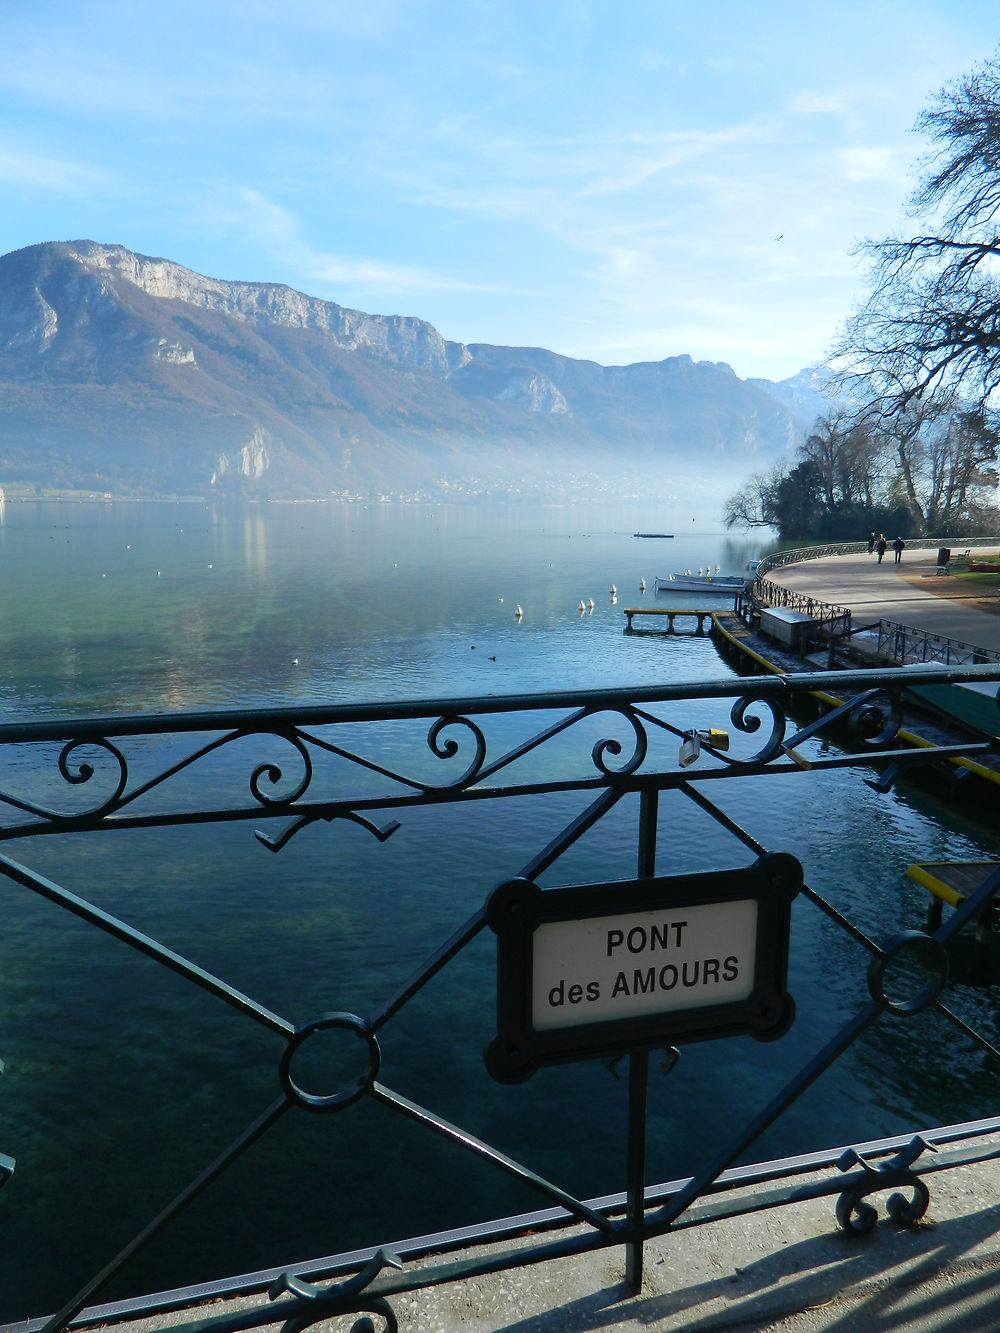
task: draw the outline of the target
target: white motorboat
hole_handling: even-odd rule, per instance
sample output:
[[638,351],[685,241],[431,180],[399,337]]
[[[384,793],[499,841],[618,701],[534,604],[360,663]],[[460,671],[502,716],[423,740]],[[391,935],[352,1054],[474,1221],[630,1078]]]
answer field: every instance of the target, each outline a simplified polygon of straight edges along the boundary
[[675,573],[665,578],[657,578],[655,584],[656,592],[704,592],[724,594],[743,592],[747,582],[743,577],[728,575]]

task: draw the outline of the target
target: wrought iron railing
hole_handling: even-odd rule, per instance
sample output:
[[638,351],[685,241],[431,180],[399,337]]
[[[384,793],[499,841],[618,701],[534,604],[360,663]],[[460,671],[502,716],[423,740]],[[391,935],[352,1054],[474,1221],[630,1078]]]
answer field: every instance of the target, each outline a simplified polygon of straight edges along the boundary
[[765,578],[757,578],[752,590],[752,600],[760,607],[788,609],[804,613],[813,620],[816,637],[826,638],[832,635],[838,639],[850,635],[852,623],[852,614],[850,610],[792,590]]
[[[979,754],[987,744],[936,745],[915,752],[900,741],[905,671],[802,674],[639,689],[362,706],[134,717],[0,726],[0,840],[23,850],[0,858],[10,923],[20,890],[58,909],[46,922],[56,934],[70,919],[151,961],[277,1040],[273,1098],[51,1316],[21,1327],[55,1330],[96,1322],[108,1312],[93,1304],[153,1241],[167,1236],[199,1197],[290,1117],[312,1116],[333,1126],[349,1108],[417,1126],[535,1191],[549,1207],[521,1224],[528,1233],[512,1246],[407,1270],[376,1238],[360,1259],[311,1262],[270,1274],[272,1303],[210,1320],[216,1331],[279,1324],[296,1330],[337,1314],[369,1312],[394,1330],[393,1296],[427,1286],[607,1247],[622,1247],[631,1290],[641,1285],[645,1240],[754,1207],[730,1193],[737,1183],[772,1181],[768,1206],[804,1197],[782,1181],[802,1162],[733,1169],[768,1129],[872,1026],[934,1010],[982,1055],[1000,1061],[991,1028],[962,1020],[946,1003],[947,945],[998,891],[995,873],[931,935],[889,927],[882,945],[800,876],[793,829],[774,830],[781,844],[772,850],[722,806],[731,782],[856,769],[884,793],[904,766]],[[79,894],[36,865],[56,839],[97,838],[137,830],[244,826],[264,851],[283,854],[308,827],[345,820],[384,842],[421,810],[476,807],[496,814],[555,794],[577,797],[579,809],[552,833],[523,818],[514,875],[501,870],[495,893],[454,921],[402,984],[351,1011],[286,1014],[99,904],[100,888]],[[383,1082],[381,1043],[427,987],[492,930],[497,936],[498,975],[483,982],[498,989],[497,1037],[488,1062],[502,1081],[522,1079],[537,1064],[626,1056],[628,1146],[621,1193],[594,1201],[532,1169]],[[525,918],[574,931],[619,904],[656,903],[660,916],[683,903],[686,917],[734,897],[717,875],[658,876],[659,799],[668,793],[689,803],[744,849],[738,890],[773,924],[758,945],[755,990],[707,1010],[645,1010],[626,1021],[611,1017],[565,1031],[541,1020],[542,1001],[517,989],[543,975],[541,935],[526,932]],[[733,1103],[730,1140],[672,1184],[653,1187],[645,1178],[649,1051],[697,1039],[702,1028],[780,1036],[791,1017],[782,970],[781,921],[795,895],[808,902],[868,956],[868,999],[755,1107]],[[927,1134],[927,1138],[962,1145],[928,1166],[908,1136],[808,1162],[821,1175],[812,1193],[839,1195],[838,1218],[851,1229],[870,1227],[875,1214],[866,1197],[891,1185],[912,1189],[914,1199],[890,1205],[903,1219],[922,1216],[930,1196],[923,1175],[977,1157],[976,1137],[1000,1126],[993,1117]],[[637,810],[629,837],[634,877],[586,890],[536,887],[586,834],[632,805]],[[334,1084],[315,1087],[307,1058],[321,1034],[343,1038],[356,1054],[352,1072]],[[678,967],[644,968],[621,968],[627,986],[670,994]],[[638,954],[641,932],[663,929],[638,912],[607,945]],[[931,669],[920,677],[924,684],[1000,678],[1000,667],[961,672]],[[847,702],[813,722],[800,722],[815,689],[837,694]],[[206,1297],[205,1287],[164,1297],[160,1306],[180,1307]],[[921,974],[902,989],[887,976],[905,962]],[[735,954],[713,961],[713,984],[737,968]],[[425,885],[415,885],[401,913],[417,912]]]
[[757,576],[762,577],[771,570],[789,564],[799,563],[809,560],[830,556],[861,553],[867,550],[867,542],[844,542],[842,543],[829,543],[802,548],[791,548],[770,553],[762,558],[757,567]]
[[883,619],[878,622],[878,653],[883,659],[898,662],[942,663],[951,666],[965,666],[1000,662],[1000,651],[981,647],[945,636],[937,635]]
[[[774,552],[762,558],[758,565],[757,574],[762,577],[769,571],[787,564],[801,563],[808,560],[832,556],[863,553],[869,550],[867,541],[853,542],[827,543],[803,548],[795,548]],[[977,546],[986,545],[1000,545],[1000,536],[986,536],[971,538],[967,536],[959,538],[942,537],[906,539],[907,550],[931,550],[946,547],[963,550],[972,544]]]

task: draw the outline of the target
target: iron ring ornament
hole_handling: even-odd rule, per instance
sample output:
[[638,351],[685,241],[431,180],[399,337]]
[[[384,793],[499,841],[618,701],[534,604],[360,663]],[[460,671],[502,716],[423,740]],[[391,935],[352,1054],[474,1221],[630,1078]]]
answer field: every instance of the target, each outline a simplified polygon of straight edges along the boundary
[[[340,1110],[356,1102],[372,1088],[379,1072],[381,1057],[378,1041],[366,1020],[347,1012],[330,1012],[297,1028],[288,1041],[279,1065],[279,1077],[284,1091],[289,1100],[310,1111],[321,1112]],[[347,1031],[364,1045],[366,1066],[363,1072],[338,1091],[331,1093],[317,1093],[308,1091],[297,1082],[293,1074],[292,1066],[295,1055],[316,1034],[325,1031]]]
[[[941,942],[921,931],[907,930],[896,934],[887,943],[880,954],[873,958],[868,970],[868,986],[873,999],[886,1013],[902,1017],[914,1016],[935,1003],[946,986],[949,978],[949,967],[947,951]],[[904,998],[898,1000],[887,993],[886,976],[890,968],[898,960],[922,970],[924,974],[919,985]]]

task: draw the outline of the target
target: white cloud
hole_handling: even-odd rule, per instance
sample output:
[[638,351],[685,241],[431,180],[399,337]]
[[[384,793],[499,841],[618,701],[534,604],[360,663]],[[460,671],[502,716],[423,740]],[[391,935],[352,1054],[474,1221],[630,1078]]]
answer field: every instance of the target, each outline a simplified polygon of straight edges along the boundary
[[861,183],[871,181],[902,183],[907,165],[900,161],[899,149],[889,145],[850,146],[836,152],[835,159],[839,162],[841,175],[844,180],[853,183]]
[[831,115],[843,119],[854,118],[856,102],[852,95],[842,92],[821,92],[810,90],[802,90],[793,95],[789,103],[789,110],[796,115]]
[[368,257],[342,255],[316,248],[303,238],[301,222],[288,209],[269,200],[260,191],[244,189],[236,193],[236,204],[215,210],[216,223],[225,229],[251,235],[257,240],[266,242],[282,263],[313,282],[335,284],[360,290],[401,292],[449,290],[470,291],[488,291],[487,285],[466,282],[414,266],[383,261]]
[[107,174],[73,162],[22,151],[0,150],[0,182],[24,189],[62,194],[85,192],[107,181]]

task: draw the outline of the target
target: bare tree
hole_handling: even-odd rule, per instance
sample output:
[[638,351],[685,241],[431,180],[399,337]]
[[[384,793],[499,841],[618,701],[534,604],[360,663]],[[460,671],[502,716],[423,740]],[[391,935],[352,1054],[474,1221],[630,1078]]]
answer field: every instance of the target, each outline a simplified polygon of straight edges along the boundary
[[800,458],[809,460],[814,464],[822,488],[824,504],[831,511],[843,505],[857,503],[870,508],[876,499],[876,493],[885,473],[884,459],[888,447],[886,438],[855,412],[844,407],[839,407],[817,420],[815,427],[799,450]]
[[723,521],[726,528],[740,527],[777,526],[776,496],[778,488],[785,475],[780,464],[776,462],[770,470],[753,473],[738,491],[728,498],[723,508]]
[[961,393],[962,397],[982,405],[1000,385],[1000,52],[964,78],[940,91],[914,127],[929,137],[935,147],[923,164],[923,177],[909,204],[912,217],[927,220],[927,229],[908,239],[895,237],[866,243],[862,249],[871,261],[869,298],[848,323],[833,353],[834,362],[864,381],[870,401],[878,402],[882,416],[898,417],[915,400]]

